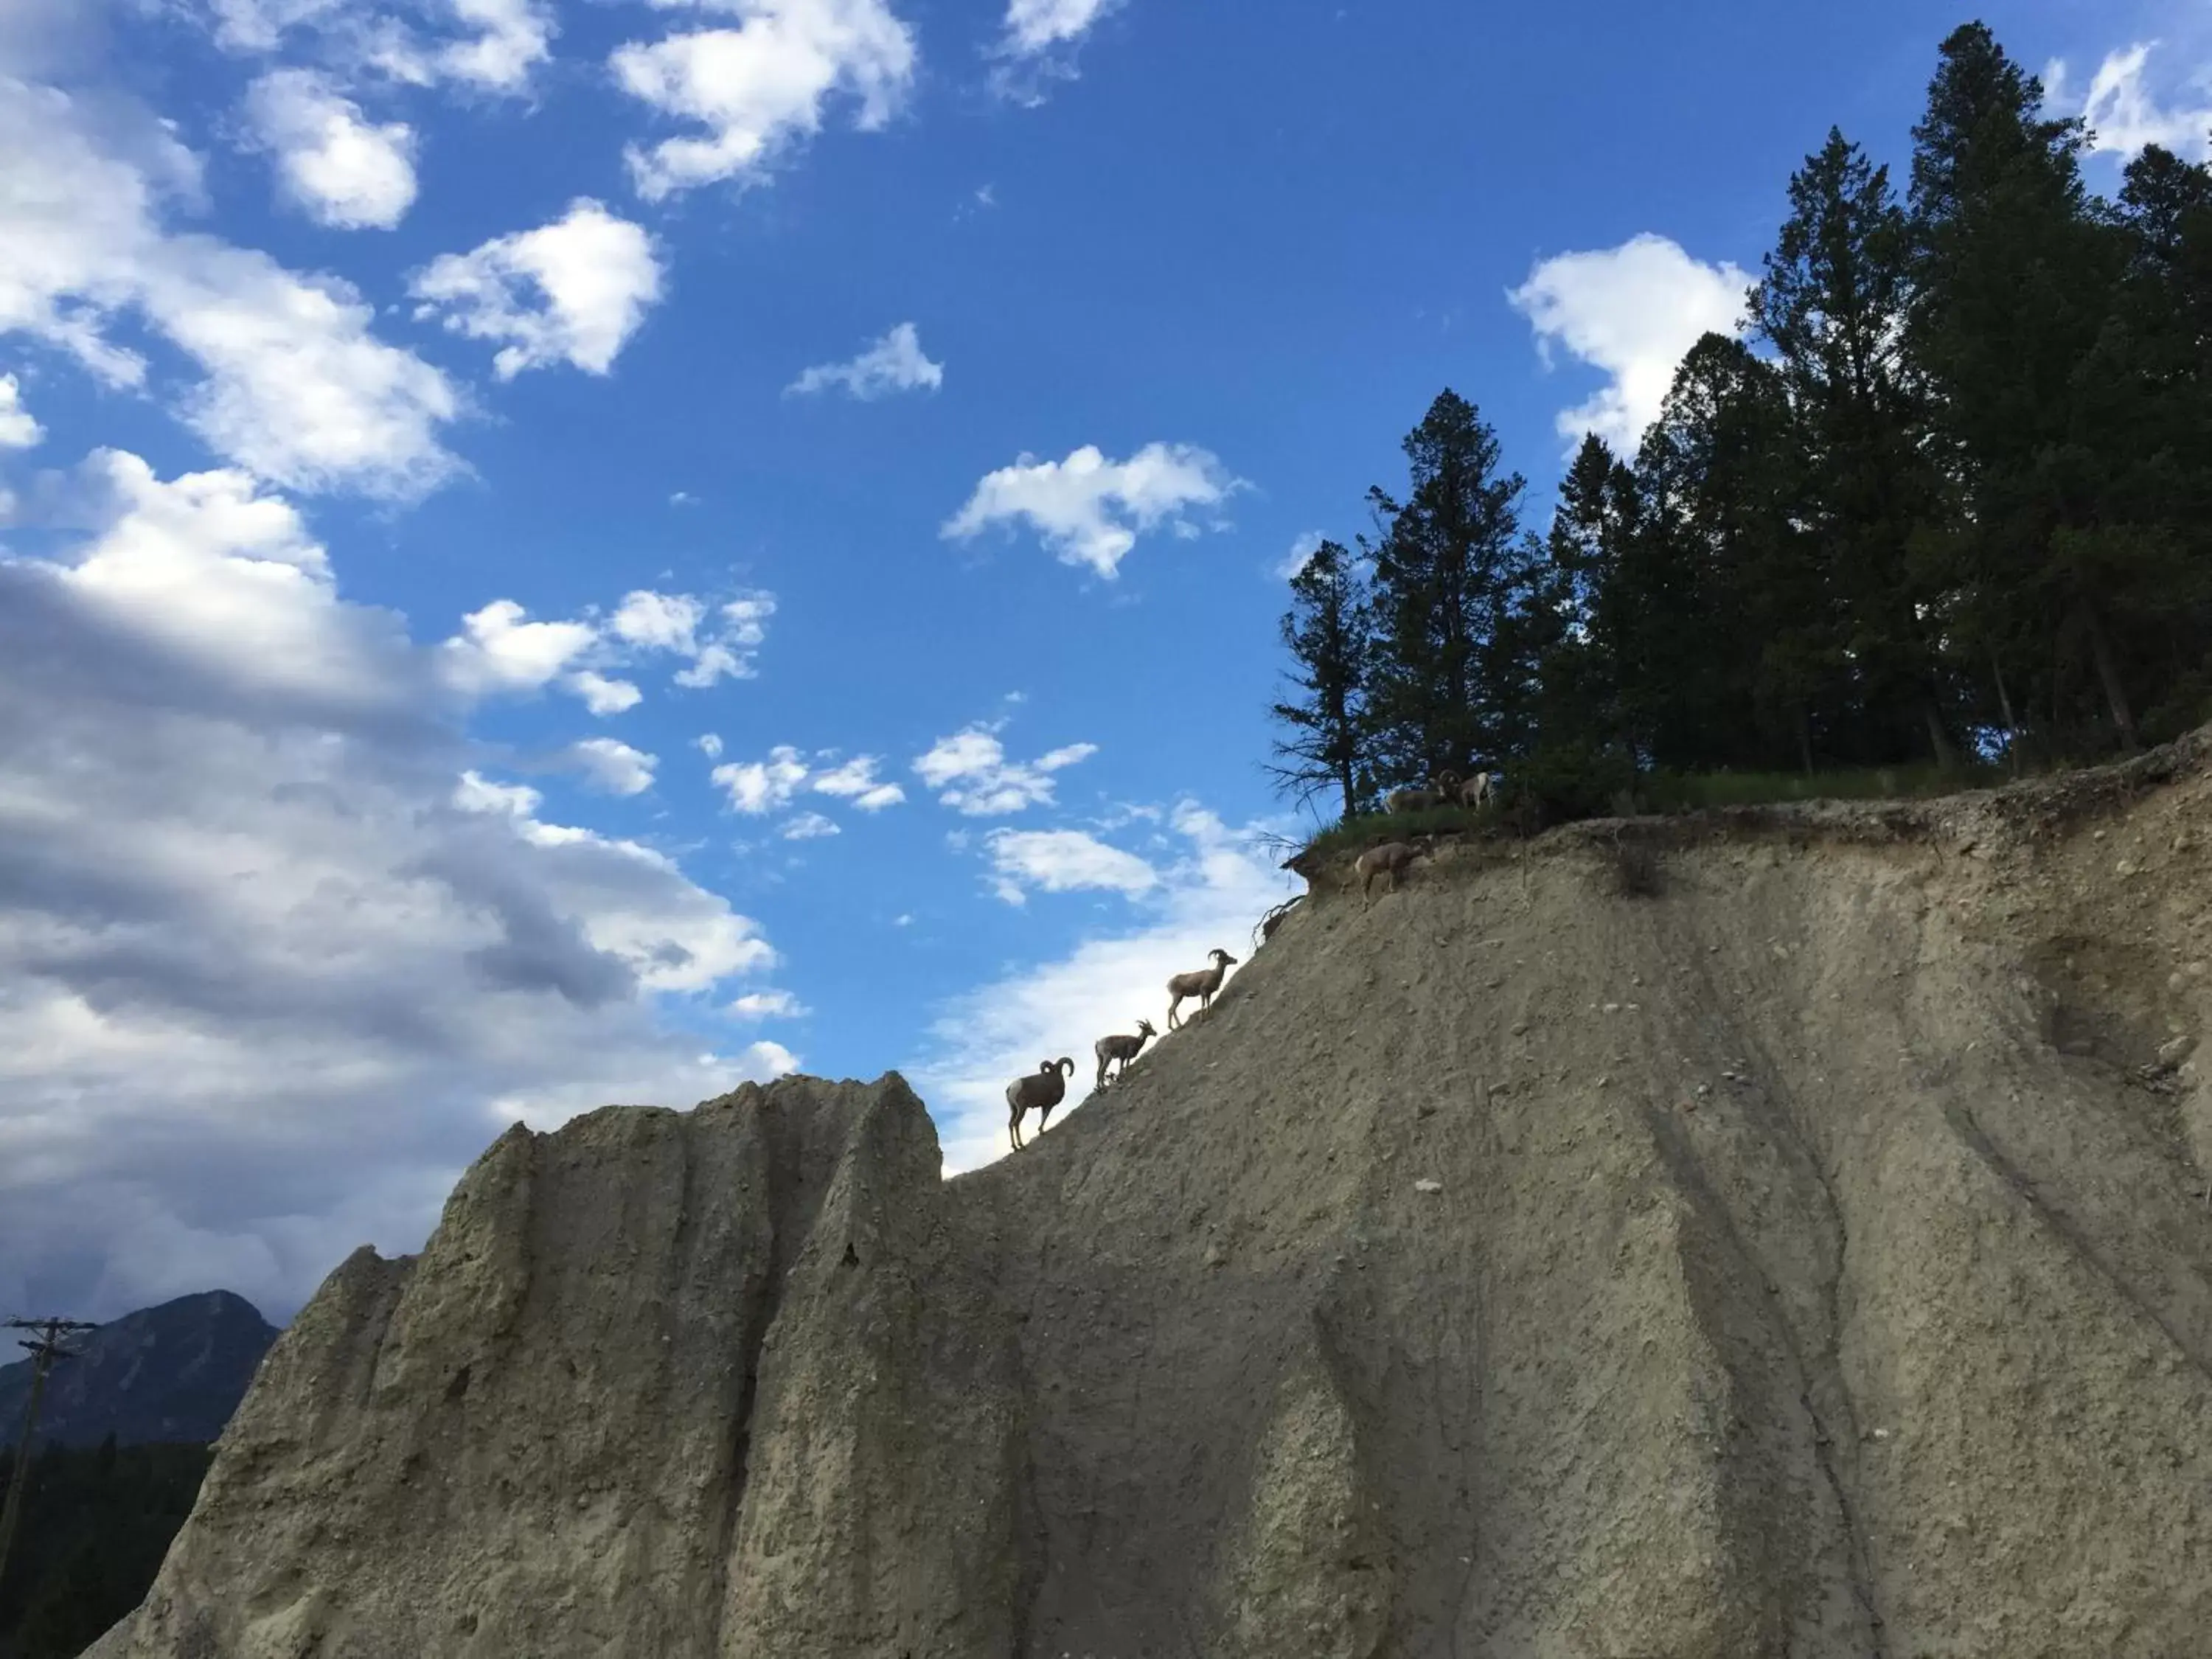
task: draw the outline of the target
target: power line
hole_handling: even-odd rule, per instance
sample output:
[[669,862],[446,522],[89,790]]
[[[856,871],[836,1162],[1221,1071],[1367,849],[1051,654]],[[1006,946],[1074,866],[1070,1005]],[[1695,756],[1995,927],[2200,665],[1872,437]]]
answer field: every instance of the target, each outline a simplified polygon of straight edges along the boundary
[[19,1340],[19,1345],[32,1353],[33,1368],[28,1400],[3,1505],[0,1504],[0,1581],[3,1583],[8,1557],[28,1484],[31,1445],[47,1376],[54,1364],[76,1356],[77,1351],[65,1346],[66,1338],[98,1328],[94,1323],[54,1317],[41,1319],[12,1318],[3,1322],[6,1328],[32,1332],[34,1335]]

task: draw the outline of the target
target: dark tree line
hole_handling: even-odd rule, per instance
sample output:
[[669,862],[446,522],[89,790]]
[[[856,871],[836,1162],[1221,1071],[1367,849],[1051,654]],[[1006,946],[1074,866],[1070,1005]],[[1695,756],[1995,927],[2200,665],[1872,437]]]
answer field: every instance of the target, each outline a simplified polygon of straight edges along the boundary
[[[0,1585],[0,1659],[72,1659],[139,1603],[149,1588],[171,1542],[191,1509],[212,1453],[208,1447],[187,1444],[118,1445],[112,1435],[98,1448],[44,1447],[20,1470],[29,1481],[25,1521]],[[0,1493],[20,1472],[12,1449],[0,1450]]]
[[1296,579],[1283,635],[1296,666],[1273,772],[1289,793],[1338,797],[1348,816],[1389,785],[1488,766],[1558,811],[1595,811],[1641,773],[1954,764],[1967,754],[2043,763],[2103,754],[2167,737],[2212,713],[2212,169],[2152,146],[2130,163],[2116,201],[2093,195],[2081,177],[2086,129],[2045,111],[2042,89],[1977,22],[1944,41],[1905,189],[1838,131],[1790,180],[1788,216],[1747,301],[1743,339],[1709,334],[1691,349],[1633,459],[1589,438],[1569,466],[1547,532],[1523,526],[1522,477],[1503,471],[1498,439],[1471,403],[1447,390],[1404,443],[1411,477],[1404,500],[1371,490],[1376,531],[1353,549],[1327,542]]

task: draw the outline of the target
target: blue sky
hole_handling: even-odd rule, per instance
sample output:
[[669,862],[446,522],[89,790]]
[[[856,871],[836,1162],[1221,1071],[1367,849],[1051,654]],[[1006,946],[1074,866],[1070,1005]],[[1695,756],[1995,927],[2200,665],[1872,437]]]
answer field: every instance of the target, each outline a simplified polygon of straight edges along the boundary
[[[1364,489],[1401,477],[1398,439],[1447,384],[1479,402],[1540,506],[1579,431],[1632,441],[1698,331],[1733,325],[1797,161],[1835,124],[1901,164],[1939,39],[1966,14],[1891,0],[1852,8],[999,0],[15,0],[0,22],[0,1302],[98,1316],[221,1283],[285,1316],[349,1247],[415,1248],[459,1170],[514,1117],[543,1127],[609,1100],[685,1105],[747,1076],[908,1071],[936,1110],[952,1169],[997,1155],[1006,1077],[1163,1010],[1160,981],[1218,943],[1237,952],[1285,882],[1261,836],[1295,830],[1262,776],[1285,562],[1307,538],[1364,529]],[[2098,183],[2149,137],[2201,151],[2212,115],[2212,15],[2202,4],[2047,3],[1983,14],[2099,130]]]

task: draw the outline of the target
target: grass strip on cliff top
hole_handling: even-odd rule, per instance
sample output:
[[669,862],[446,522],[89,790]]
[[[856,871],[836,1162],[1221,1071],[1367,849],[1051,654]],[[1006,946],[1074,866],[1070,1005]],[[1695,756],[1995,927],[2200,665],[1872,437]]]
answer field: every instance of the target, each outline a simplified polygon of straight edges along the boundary
[[[1721,808],[1828,800],[1922,799],[1996,786],[2011,780],[2004,768],[1976,765],[1943,769],[1930,764],[1796,773],[1645,774],[1613,802],[1612,816],[1625,817],[1682,813]],[[1304,849],[1323,856],[1355,851],[1385,842],[1495,830],[1510,833],[1512,822],[1510,802],[1475,811],[1445,805],[1413,812],[1363,814],[1322,830]]]

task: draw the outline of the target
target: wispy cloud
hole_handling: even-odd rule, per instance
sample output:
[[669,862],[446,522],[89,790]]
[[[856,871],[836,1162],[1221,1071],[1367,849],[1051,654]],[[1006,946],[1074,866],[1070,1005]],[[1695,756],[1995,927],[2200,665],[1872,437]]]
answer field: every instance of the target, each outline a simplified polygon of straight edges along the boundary
[[977,725],[939,740],[914,763],[914,770],[944,805],[970,817],[1002,816],[1054,801],[1055,774],[1096,754],[1097,745],[1082,742],[1056,749],[1033,761],[1024,763],[1009,760],[1001,742],[991,728]]
[[1025,831],[1000,830],[986,837],[986,847],[992,861],[994,892],[1008,903],[1021,905],[1031,890],[1055,893],[1089,890],[1111,891],[1133,896],[1150,891],[1160,884],[1158,872],[1143,859],[1110,845],[1085,831],[1066,830]]
[[994,64],[991,80],[994,91],[1011,100],[1032,106],[1042,101],[1045,86],[1051,81],[1076,79],[1076,52],[1084,40],[1103,19],[1120,9],[1123,0],[1009,0],[999,37],[988,51]]
[[837,387],[859,401],[873,401],[903,391],[937,391],[943,380],[943,364],[929,360],[921,349],[915,324],[903,321],[848,362],[808,368],[785,391],[787,395],[813,395]]
[[2079,114],[2090,127],[2092,149],[2128,159],[2154,143],[2188,157],[2212,161],[2212,65],[2202,66],[2185,82],[2173,82],[2167,95],[2176,101],[2164,102],[2150,84],[2152,60],[2160,44],[2154,40],[2136,43],[2107,55],[2077,100],[2063,60],[2052,61],[2045,73],[2047,100],[2054,110]]

